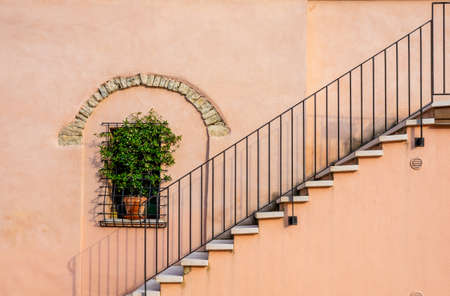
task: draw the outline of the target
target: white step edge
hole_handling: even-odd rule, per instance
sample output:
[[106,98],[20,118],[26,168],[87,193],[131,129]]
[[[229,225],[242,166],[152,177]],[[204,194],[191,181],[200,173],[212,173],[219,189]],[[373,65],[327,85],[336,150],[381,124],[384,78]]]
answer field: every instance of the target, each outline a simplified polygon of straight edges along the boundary
[[439,101],[434,101],[432,104],[432,108],[449,107],[450,107],[450,100],[441,100]]
[[234,244],[233,240],[213,240],[206,245],[206,250],[210,251],[214,250],[221,251],[221,250],[225,251],[229,250],[233,250],[234,246]]
[[355,157],[379,157],[384,155],[383,150],[359,150],[361,151],[357,151],[354,153]]
[[284,216],[284,212],[282,211],[271,211],[267,212],[258,212],[255,214],[255,218],[258,219],[270,219],[283,218]]
[[[309,200],[309,196],[305,195],[301,195],[303,196],[293,196],[293,202],[296,203],[301,203],[308,202]],[[277,204],[284,203],[291,203],[291,196],[283,196],[279,198],[276,200]]]
[[184,266],[208,266],[208,252],[195,252],[190,254],[181,260],[181,265]]
[[329,168],[331,173],[347,172],[351,172],[356,171],[360,168],[359,167],[358,165],[338,165],[336,166],[332,166]]
[[126,295],[129,296],[160,296],[160,283],[155,280],[148,280],[146,284],[147,288],[147,292],[145,295],[145,290],[144,285],[142,285],[137,289],[133,292],[129,294]]
[[387,135],[381,136],[379,137],[379,141],[383,143],[389,142],[393,142],[406,141],[408,140],[408,135],[406,134],[398,134],[394,135]]
[[322,188],[329,187],[333,186],[333,180],[318,180],[316,181],[307,181],[304,183],[303,183],[296,188],[299,190],[305,188]]
[[181,283],[183,282],[184,268],[183,266],[172,266],[167,269],[161,273],[157,275],[155,279],[160,283]]
[[240,226],[236,226],[231,229],[231,233],[232,235],[247,234],[255,234],[259,233],[259,230],[258,225],[238,225]]
[[[405,126],[409,127],[410,126],[416,126],[420,125],[420,119],[409,119],[411,120],[407,120]],[[435,124],[435,119],[433,118],[423,118],[423,125],[431,125]]]

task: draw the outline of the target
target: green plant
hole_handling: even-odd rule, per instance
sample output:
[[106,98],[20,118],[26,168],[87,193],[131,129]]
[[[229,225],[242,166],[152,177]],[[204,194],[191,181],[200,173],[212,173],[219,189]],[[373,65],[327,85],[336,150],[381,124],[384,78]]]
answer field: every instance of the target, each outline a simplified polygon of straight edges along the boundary
[[170,181],[170,177],[163,168],[169,167],[174,164],[174,160],[173,153],[179,144],[181,137],[174,134],[170,128],[168,122],[151,109],[147,115],[142,116],[142,113],[134,113],[124,120],[121,126],[111,129],[110,132],[104,132],[97,135],[104,140],[99,146],[101,158],[105,164],[99,171],[100,175],[111,180],[117,191],[125,192],[125,195],[133,195],[148,196],[150,188],[157,189],[162,181]]

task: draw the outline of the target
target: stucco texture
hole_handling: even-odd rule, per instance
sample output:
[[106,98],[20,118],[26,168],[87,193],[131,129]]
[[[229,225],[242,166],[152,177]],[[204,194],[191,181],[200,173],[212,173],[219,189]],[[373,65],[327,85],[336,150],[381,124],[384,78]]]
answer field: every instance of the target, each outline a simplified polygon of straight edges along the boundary
[[[81,256],[91,253],[90,258],[82,267],[89,271],[102,273],[91,261],[104,263],[95,258],[92,250],[117,234],[116,230],[96,227],[92,212],[97,187],[94,138],[92,134],[100,129],[99,124],[105,121],[120,121],[132,112],[146,112],[151,106],[167,119],[175,131],[184,137],[176,156],[176,164],[171,170],[172,177],[176,178],[205,160],[208,154],[217,152],[296,101],[305,91],[305,23],[306,3],[302,1],[188,1],[177,2],[157,1],[2,1],[0,12],[0,37],[2,45],[0,56],[2,67],[0,82],[2,88],[0,126],[2,137],[0,218],[1,222],[0,266],[4,266],[0,288],[1,295],[22,295],[30,293],[38,295],[96,295],[123,292],[141,281],[135,276],[121,277],[120,285],[103,290],[94,285],[94,280],[81,282]],[[73,118],[80,107],[103,82],[113,77],[133,75],[141,72],[159,73],[188,81],[203,91],[220,111],[232,131],[228,136],[212,140],[207,152],[207,137],[199,114],[180,95],[157,89],[135,88],[116,93],[99,105],[91,116],[84,132],[86,137],[81,146],[60,147],[57,141],[58,131]],[[130,238],[137,231],[118,232]]]
[[[334,187],[309,190],[309,203],[295,205],[295,212],[299,220],[299,225],[286,227],[287,219],[259,220],[259,234],[234,236],[234,251],[210,251],[208,268],[194,267],[184,276],[184,284],[161,284],[161,292],[163,296],[186,295],[369,295],[410,295],[414,292],[421,292],[425,295],[448,295],[450,291],[448,279],[450,275],[450,256],[448,252],[450,245],[450,231],[447,226],[450,222],[450,203],[448,192],[450,161],[450,149],[448,143],[450,130],[446,128],[424,128],[426,143],[425,148],[413,148],[414,137],[418,135],[418,128],[409,128],[409,142],[383,144],[384,157],[359,160],[358,172],[334,174]],[[410,159],[420,157],[424,163],[420,170],[413,170],[410,166]],[[291,214],[289,205],[285,209],[285,215]]]

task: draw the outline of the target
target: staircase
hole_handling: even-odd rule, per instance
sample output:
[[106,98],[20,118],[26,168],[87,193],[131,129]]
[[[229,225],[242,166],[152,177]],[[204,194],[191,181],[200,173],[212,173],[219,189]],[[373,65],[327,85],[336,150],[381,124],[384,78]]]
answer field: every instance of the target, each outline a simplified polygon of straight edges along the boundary
[[[448,95],[444,76],[441,85],[435,84],[436,73],[433,53],[425,57],[424,52],[439,52],[440,45],[445,48],[445,44],[435,43],[433,36],[439,33],[440,20],[433,13],[433,18],[309,96],[187,174],[161,190],[157,199],[162,205],[161,216],[166,217],[166,227],[145,228],[145,242],[144,277],[147,282],[129,295],[166,295],[176,295],[174,284],[185,283],[185,275],[193,268],[208,268],[213,253],[234,252],[236,237],[254,238],[261,235],[261,225],[273,221],[285,221],[285,227],[300,224],[296,215],[300,205],[309,203],[316,191],[332,190],[337,175],[347,175],[360,171],[360,159],[378,159],[384,156],[383,146],[407,142],[418,147],[424,146],[424,126],[448,126],[450,118],[445,117],[450,109],[450,100],[441,98]],[[407,67],[400,67],[400,60],[399,56],[407,56]],[[433,5],[433,11],[441,9],[446,4],[437,3]],[[414,59],[410,49],[417,50],[419,54]],[[424,69],[424,64],[430,64],[432,69]],[[420,77],[420,82],[413,81],[412,77]],[[387,54],[395,51],[395,58]],[[413,135],[410,130],[419,131]]]

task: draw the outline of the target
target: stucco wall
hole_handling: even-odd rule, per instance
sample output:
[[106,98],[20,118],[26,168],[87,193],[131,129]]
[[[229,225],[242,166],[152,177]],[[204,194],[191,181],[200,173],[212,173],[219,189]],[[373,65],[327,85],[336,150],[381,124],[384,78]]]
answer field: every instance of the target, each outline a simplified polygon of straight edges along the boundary
[[[112,238],[115,230],[95,227],[92,217],[92,204],[95,199],[96,180],[92,179],[96,170],[92,133],[97,131],[101,121],[120,121],[129,113],[155,107],[184,138],[176,157],[177,164],[170,173],[175,178],[206,159],[206,138],[199,115],[182,97],[156,89],[135,88],[117,93],[97,107],[88,123],[83,146],[60,147],[57,142],[57,134],[62,126],[72,120],[79,108],[104,81],[118,75],[130,75],[141,72],[161,73],[189,81],[209,96],[220,110],[232,130],[229,136],[210,140],[210,153],[217,152],[296,101],[303,95],[305,87],[305,1],[91,1],[87,2],[69,1],[3,1],[0,11],[1,64],[2,109],[1,114],[2,151],[0,216],[1,224],[0,265],[4,266],[0,294],[9,295],[39,294],[48,295],[79,293],[88,294],[102,293],[89,282],[81,284],[79,263],[83,254],[92,254],[93,248]],[[84,267],[94,272],[92,258]]]
[[431,19],[431,1],[308,1],[307,22],[307,93],[310,93],[336,78],[421,25]]
[[[360,159],[358,172],[334,174],[334,187],[309,190],[310,201],[305,204],[295,204],[295,212],[299,220],[299,226],[286,226],[286,219],[259,220],[259,234],[234,236],[234,252],[222,251],[209,252],[209,268],[194,267],[185,275],[183,284],[161,284],[161,292],[163,296],[187,295],[358,295],[410,295],[414,292],[421,292],[425,295],[448,295],[450,291],[448,280],[450,273],[449,265],[450,231],[447,226],[450,222],[450,201],[448,193],[450,162],[450,149],[448,143],[450,130],[446,128],[424,128],[426,143],[425,148],[413,148],[413,139],[419,133],[418,128],[409,128],[409,142],[383,144],[384,156],[380,158]],[[409,165],[410,159],[419,157],[424,161],[421,170],[413,170]],[[286,215],[290,213],[290,205],[285,210]]]
[[[169,171],[175,179],[206,159],[206,153],[215,154],[303,97],[308,86],[309,91],[331,79],[429,18],[429,2],[357,2],[312,2],[308,4],[303,0],[255,1],[115,1],[3,1],[0,5],[1,76],[0,83],[2,91],[0,125],[2,137],[0,203],[0,264],[5,267],[1,274],[0,295],[22,295],[29,293],[46,295],[75,294],[88,295],[120,293],[140,283],[140,233],[133,231],[97,228],[92,217],[98,183],[94,176],[97,169],[94,132],[98,132],[102,121],[120,121],[131,112],[146,111],[152,106],[167,119],[176,132],[184,137],[176,157],[177,164]],[[115,93],[96,108],[87,125],[82,146],[58,146],[57,137],[59,129],[72,120],[79,108],[103,82],[118,75],[132,75],[140,72],[162,73],[188,81],[203,91],[217,107],[232,131],[227,137],[211,138],[208,152],[206,134],[199,114],[179,95],[158,89],[133,88]],[[110,260],[108,256],[114,253],[117,260]],[[131,271],[121,275],[129,267]]]

